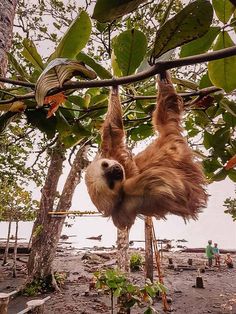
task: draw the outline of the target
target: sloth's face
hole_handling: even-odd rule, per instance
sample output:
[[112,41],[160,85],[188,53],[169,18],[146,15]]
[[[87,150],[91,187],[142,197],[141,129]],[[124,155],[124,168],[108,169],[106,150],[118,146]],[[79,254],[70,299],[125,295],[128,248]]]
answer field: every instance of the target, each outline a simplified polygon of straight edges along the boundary
[[124,169],[121,164],[114,160],[104,158],[93,161],[88,167],[86,171],[85,180],[88,190],[90,196],[93,202],[98,209],[106,214],[106,212],[112,209],[113,203],[118,195],[123,182],[125,179],[125,174]]

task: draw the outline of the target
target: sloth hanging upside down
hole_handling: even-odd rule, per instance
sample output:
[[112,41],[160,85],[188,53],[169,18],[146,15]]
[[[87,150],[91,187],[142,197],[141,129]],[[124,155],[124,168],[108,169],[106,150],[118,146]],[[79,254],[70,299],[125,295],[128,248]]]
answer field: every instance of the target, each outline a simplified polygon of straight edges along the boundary
[[180,125],[183,108],[182,98],[178,96],[173,86],[168,72],[164,72],[158,82],[159,90],[157,98],[157,105],[152,118],[153,125],[159,136],[145,150],[133,157],[125,144],[125,133],[123,127],[121,106],[118,93],[118,88],[113,87],[110,96],[108,111],[102,129],[102,140],[100,153],[87,168],[85,179],[90,197],[97,209],[105,216],[111,216],[115,225],[121,229],[130,228],[139,214],[164,218],[168,213],[181,216],[185,219],[196,218],[201,209],[206,206],[207,195],[204,187],[206,183],[201,167],[194,159],[194,154],[181,133],[182,129]]

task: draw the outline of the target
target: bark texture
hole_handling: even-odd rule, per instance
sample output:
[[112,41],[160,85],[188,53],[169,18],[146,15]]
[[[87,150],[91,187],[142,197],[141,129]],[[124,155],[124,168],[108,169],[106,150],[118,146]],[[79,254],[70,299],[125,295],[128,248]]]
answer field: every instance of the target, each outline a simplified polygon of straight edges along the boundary
[[16,273],[17,275],[16,268],[17,254],[18,238],[18,231],[19,223],[20,222],[16,221],[15,237],[14,247],[13,260],[13,278],[16,278]]
[[7,262],[9,250],[10,241],[10,237],[11,229],[12,222],[10,219],[8,226],[8,232],[6,245],[4,254],[3,259],[3,265],[2,263],[3,267]]
[[123,271],[124,272],[129,272],[129,260],[128,256],[129,240],[129,229],[125,229],[123,230],[117,229],[117,260],[119,269]]
[[[29,258],[28,267],[28,273],[31,279],[39,278],[48,279],[53,274],[52,263],[55,257],[57,247],[64,222],[66,217],[53,217],[47,213],[53,209],[57,188],[58,182],[62,172],[65,151],[59,144],[52,153],[51,160],[45,184],[42,190],[42,194],[38,216],[35,222],[31,253]],[[85,149],[81,149],[77,153],[72,165],[57,206],[56,211],[68,211],[70,208],[73,195],[76,187],[80,181],[82,169],[84,169],[87,164],[87,160],[84,156]]]
[[[7,54],[11,46],[12,42],[13,20],[14,22],[15,11],[18,0],[1,0],[0,3],[0,76],[5,77],[6,75],[8,61]],[[1,84],[0,82],[0,86],[1,88]]]
[[153,250],[152,241],[153,243],[152,234],[152,217],[145,217],[145,272],[146,278],[149,278],[153,283]]

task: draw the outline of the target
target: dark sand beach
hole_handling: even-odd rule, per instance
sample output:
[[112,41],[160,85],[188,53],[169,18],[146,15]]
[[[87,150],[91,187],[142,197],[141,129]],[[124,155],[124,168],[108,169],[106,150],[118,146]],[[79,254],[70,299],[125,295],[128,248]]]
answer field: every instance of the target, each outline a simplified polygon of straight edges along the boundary
[[[178,314],[189,313],[196,314],[209,313],[236,313],[236,268],[228,269],[223,263],[220,269],[216,267],[209,269],[205,268],[206,260],[204,253],[168,252],[164,252],[162,260],[162,269],[164,276],[164,283],[167,289],[167,296],[171,311]],[[85,314],[106,313],[110,313],[110,295],[96,290],[89,290],[89,285],[93,277],[93,272],[99,269],[105,269],[111,267],[116,267],[116,250],[95,250],[77,251],[64,249],[58,252],[54,264],[56,272],[66,273],[66,279],[59,292],[54,292],[50,294],[51,298],[46,302],[45,313],[49,314],[58,313],[70,314],[75,313]],[[12,261],[10,259],[8,265],[0,267],[1,273],[0,292],[9,292],[15,290],[24,282],[26,275],[26,267],[27,255],[21,255],[17,265],[18,274],[16,279],[12,278],[11,265]],[[43,298],[48,295],[40,295],[35,297],[19,296],[11,300],[9,308],[9,314],[15,314],[25,308],[26,302],[35,298]],[[132,281],[140,285],[144,284],[145,273],[143,269],[129,274]],[[195,288],[196,280],[198,273],[198,269],[205,269],[205,272],[200,274],[203,279],[204,289]],[[153,304],[158,313],[163,313],[161,300],[156,299]],[[131,313],[144,313],[144,308],[136,307],[131,309]],[[169,258],[172,258],[175,269],[169,269]],[[144,250],[130,249],[129,254],[137,251],[144,255]],[[188,266],[188,259],[192,259],[192,267]],[[155,281],[157,278],[157,271],[154,269]],[[233,255],[234,265],[236,262],[236,256]],[[223,253],[220,259],[224,259]]]

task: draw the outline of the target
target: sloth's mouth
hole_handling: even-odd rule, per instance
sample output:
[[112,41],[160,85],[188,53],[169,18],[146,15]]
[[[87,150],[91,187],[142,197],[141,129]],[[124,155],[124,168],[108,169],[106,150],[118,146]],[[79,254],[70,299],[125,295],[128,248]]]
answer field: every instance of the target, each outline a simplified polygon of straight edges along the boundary
[[105,169],[104,174],[105,177],[108,183],[109,188],[113,189],[115,184],[115,181],[122,181],[124,177],[124,175],[123,170],[119,164],[116,164],[110,167]]

